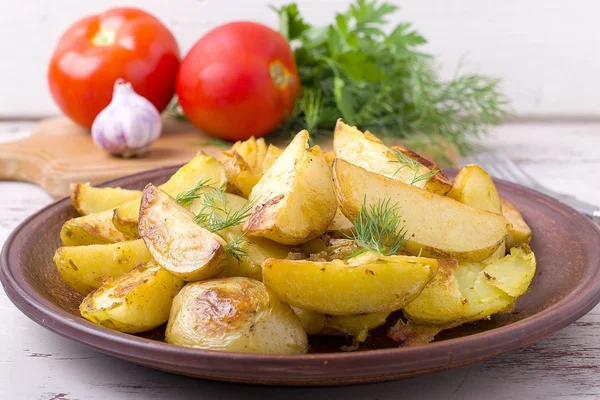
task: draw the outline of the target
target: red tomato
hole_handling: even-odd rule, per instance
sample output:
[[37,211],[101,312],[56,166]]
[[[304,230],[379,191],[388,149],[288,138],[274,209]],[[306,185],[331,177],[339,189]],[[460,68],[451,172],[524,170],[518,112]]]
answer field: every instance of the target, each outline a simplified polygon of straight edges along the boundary
[[247,22],[236,22],[223,25],[209,32],[196,43],[182,61],[176,83],[176,92],[183,110],[188,119],[199,128],[210,135],[229,140],[244,140],[251,136],[260,137],[271,132],[291,115],[295,100],[300,90],[300,84],[292,51],[288,43],[282,35],[268,27],[257,23]]
[[159,111],[164,110],[169,103],[174,93],[175,80],[180,58],[178,45],[173,35],[157,18],[141,10],[133,8],[115,8],[104,13],[83,18],[70,27],[61,37],[52,57],[49,68],[48,75],[50,90],[54,99],[63,112],[80,125],[90,128],[97,114],[111,102],[114,83],[119,77],[131,83],[135,91],[153,103]]

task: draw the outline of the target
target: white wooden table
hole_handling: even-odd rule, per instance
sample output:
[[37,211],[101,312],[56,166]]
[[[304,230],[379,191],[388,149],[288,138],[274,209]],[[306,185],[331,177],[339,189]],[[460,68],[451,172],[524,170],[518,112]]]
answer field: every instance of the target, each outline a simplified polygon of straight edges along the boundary
[[[182,377],[152,370],[100,354],[45,330],[21,314],[1,291],[0,296],[0,319],[4,325],[0,332],[0,398],[5,399],[208,399],[321,399],[423,399],[444,398],[493,400],[497,399],[600,398],[600,306],[578,321],[556,334],[534,345],[482,362],[454,370],[395,382],[338,388],[272,388],[220,383]],[[572,193],[581,199],[600,204],[600,123],[518,123],[499,127],[483,144],[506,151],[533,176],[549,188]],[[50,197],[33,185],[15,182],[0,182],[0,243],[4,242],[9,233],[26,217],[51,202]],[[32,123],[6,123],[0,123],[0,142],[27,135]]]

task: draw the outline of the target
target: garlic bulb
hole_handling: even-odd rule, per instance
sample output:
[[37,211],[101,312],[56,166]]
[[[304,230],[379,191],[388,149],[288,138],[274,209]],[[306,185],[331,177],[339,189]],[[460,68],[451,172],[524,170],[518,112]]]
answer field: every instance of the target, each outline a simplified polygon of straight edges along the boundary
[[134,92],[131,84],[119,78],[115,83],[111,103],[97,115],[91,129],[93,139],[96,145],[111,154],[126,157],[138,156],[144,154],[160,135],[162,128],[162,123],[159,112],[151,102]]

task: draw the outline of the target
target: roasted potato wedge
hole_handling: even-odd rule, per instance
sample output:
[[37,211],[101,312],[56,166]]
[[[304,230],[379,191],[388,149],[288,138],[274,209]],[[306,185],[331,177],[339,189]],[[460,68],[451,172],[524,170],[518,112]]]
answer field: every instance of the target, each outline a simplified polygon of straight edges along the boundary
[[185,283],[182,280],[172,275],[152,261],[136,268],[124,275],[106,283],[97,290],[88,295],[80,305],[80,312],[83,317],[96,324],[115,330],[128,333],[135,333],[150,330],[166,322],[168,318],[173,299]]
[[220,162],[225,162],[231,155],[231,153],[236,153],[244,162],[248,167],[249,171],[259,174],[263,172],[262,166],[266,157],[269,152],[269,150],[263,138],[256,139],[252,137],[247,140],[234,143],[231,149],[223,151],[219,159]]
[[530,228],[523,218],[518,208],[507,200],[502,198],[501,203],[502,213],[512,226],[506,241],[507,249],[531,242],[532,232]]
[[261,282],[252,279],[238,278],[216,279],[188,284],[175,298],[169,318],[165,336],[166,341],[173,344],[204,349],[244,352],[288,354],[305,353],[308,348],[307,337],[298,318],[288,305],[279,301],[275,295]]
[[323,330],[322,334],[327,335],[332,335],[336,336],[341,335],[354,337],[357,341],[361,342],[365,341],[370,331],[384,324],[390,313],[388,312],[377,312],[379,313],[374,313],[359,315],[346,315],[328,316],[325,326]]
[[461,167],[453,183],[452,189],[448,192],[447,196],[469,206],[499,214],[502,214],[502,208],[499,194],[491,177],[484,169],[477,165],[467,165]]
[[233,150],[231,151],[223,152],[220,162],[222,163],[225,169],[228,182],[229,190],[235,194],[239,194],[247,199],[253,188],[258,182],[262,176],[262,173],[254,173],[251,168],[237,151]]
[[[182,167],[165,183],[158,187],[170,196],[174,197],[181,193],[186,192],[196,186],[199,181],[208,180],[211,186],[218,187],[227,180],[224,168],[216,159],[211,156],[201,152],[196,157]],[[138,228],[138,222],[140,207],[140,199],[121,205],[115,209],[112,221],[115,227],[120,231],[134,237],[139,237]]]
[[124,233],[116,229],[112,222],[113,214],[112,209],[98,213],[94,213],[68,220],[61,229],[60,236],[62,243],[66,246],[74,246],[123,242],[136,239],[136,236]]
[[228,182],[228,191],[234,194],[238,194],[246,198],[248,198],[253,188],[282,152],[280,149],[272,145],[266,146],[263,138],[256,140],[253,137],[244,142],[236,142],[230,150],[223,151],[219,159],[225,169]]
[[[447,196],[469,206],[498,214],[502,214],[501,210],[500,197],[493,181],[489,174],[480,166],[471,164],[461,167],[453,183],[452,189],[448,192]],[[486,261],[503,257],[506,253],[506,244],[502,243],[498,248]]]
[[[333,144],[335,152],[337,158],[370,171],[404,183],[412,184],[416,176],[422,176],[429,173],[430,169],[419,161],[419,156],[405,148],[396,147],[396,151],[403,153],[416,162],[417,168],[407,165],[394,157],[392,149],[388,148],[377,138],[368,132],[364,134],[355,127],[347,125],[340,118],[336,125]],[[445,194],[450,190],[451,184],[440,171],[439,172],[431,177],[414,182],[415,186],[427,189],[439,194]]]
[[292,309],[297,316],[300,321],[303,328],[306,333],[310,335],[321,335],[325,327],[327,320],[327,315],[322,313],[297,307],[291,306]]
[[137,199],[141,196],[141,191],[135,190],[129,190],[120,188],[104,187],[94,187],[87,183],[74,183],[70,185],[70,196],[72,203],[75,208],[81,215],[85,215],[102,212],[107,210],[111,210],[129,201]]
[[255,203],[249,218],[242,227],[251,235],[264,237],[283,244],[293,245],[305,242],[324,233],[334,218],[337,206],[330,169],[319,146],[308,149],[309,133],[302,130],[294,139],[252,190],[249,199]]
[[324,153],[325,158],[329,166],[331,166],[333,161],[336,157],[335,151],[331,150]]
[[225,241],[220,237],[197,224],[192,213],[163,191],[152,185],[148,185],[143,192],[141,201],[139,221],[139,232],[155,261],[172,274],[186,281],[196,281],[214,277],[223,271],[227,263],[227,259],[224,249]]
[[297,307],[292,308],[300,320],[307,334],[314,335],[345,336],[351,336],[362,342],[367,338],[368,332],[384,324],[390,312],[383,312],[359,315],[331,315],[320,313],[315,311],[302,309]]
[[351,315],[381,312],[389,312],[400,309],[407,303],[415,298],[437,272],[437,260],[410,256],[380,256],[370,253],[364,253],[347,261],[339,260],[320,262],[305,260],[284,260],[268,259],[263,265],[263,281],[283,301],[293,306],[332,315]]
[[326,231],[330,236],[338,238],[344,238],[350,236],[354,230],[354,224],[343,214],[339,208],[338,208],[335,215],[333,220],[327,228]]
[[259,172],[263,173],[262,168],[263,163],[268,151],[268,147],[264,139],[265,138],[260,138],[256,140],[257,149],[256,158],[255,164],[253,169],[255,172]]
[[84,295],[102,286],[107,278],[117,278],[143,263],[150,261],[152,257],[143,241],[139,239],[131,241],[111,244],[94,244],[86,246],[67,246],[57,249],[53,259],[62,278],[74,289]]
[[456,258],[473,261],[481,261],[493,254],[503,243],[509,231],[510,225],[503,216],[468,206],[450,198],[373,173],[340,159],[336,159],[333,166],[335,182],[340,209],[351,220],[356,219],[359,211],[365,202],[369,205],[388,199],[399,207],[402,213],[403,222],[410,238],[404,248],[412,254],[422,254],[429,257],[446,258]]
[[[253,136],[244,141],[238,141],[234,143],[229,151],[235,151],[248,166],[250,171],[255,171],[257,164],[260,165],[266,153],[266,145],[263,138],[257,140]],[[218,161],[222,161],[220,157]],[[222,153],[228,153],[226,151]]]
[[[404,146],[398,145],[389,147],[394,151],[398,151],[410,159],[426,167],[430,171],[421,171],[418,173],[427,173],[433,170],[437,171],[437,173],[428,179],[425,188],[436,193],[441,195],[446,194],[451,189],[452,183],[437,164],[420,154]],[[367,136],[368,131],[366,131],[364,136]]]
[[441,325],[447,328],[465,323],[487,318],[493,314],[509,310],[513,307],[515,300],[526,292],[534,276],[536,268],[535,256],[527,245],[510,249],[510,254],[500,259],[493,260],[487,263],[459,262],[452,261],[440,262],[438,274],[434,278],[416,298],[405,306],[403,310],[405,316],[411,321],[422,324]]
[[[261,266],[264,260],[268,258],[285,258],[291,250],[288,246],[283,245],[264,238],[245,235],[240,225],[235,225],[221,230],[216,233],[228,243],[238,241],[238,246],[245,254],[238,259],[229,255],[227,265],[217,277],[247,277],[259,280],[263,279]],[[246,206],[247,200],[235,194],[225,193],[227,205],[217,201],[216,204],[220,207],[235,212]],[[207,194],[217,189],[207,188],[200,195],[201,197],[190,204],[189,209],[193,214],[199,213],[204,205],[203,198],[203,194]],[[220,211],[214,211],[222,215]]]
[[246,277],[258,280],[262,280],[262,264],[266,259],[273,258],[285,258],[291,250],[289,247],[265,238],[248,236],[244,234],[240,226],[234,226],[217,232],[227,243],[232,242],[243,236],[239,247],[246,253],[238,259],[231,257],[228,258],[228,263],[224,270],[219,275],[219,277]]
[[270,168],[277,159],[283,152],[283,150],[272,144],[270,144],[267,149],[267,151],[264,158],[261,167],[261,171],[259,171],[263,174]]

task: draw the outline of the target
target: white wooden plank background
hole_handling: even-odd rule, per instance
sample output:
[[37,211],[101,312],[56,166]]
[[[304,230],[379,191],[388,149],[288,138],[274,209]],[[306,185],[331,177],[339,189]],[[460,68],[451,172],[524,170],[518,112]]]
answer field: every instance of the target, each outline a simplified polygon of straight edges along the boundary
[[[152,370],[94,352],[60,337],[36,325],[17,310],[0,289],[0,320],[5,323],[0,331],[0,393],[4,399],[18,400],[41,399],[45,400],[104,399],[221,399],[302,400],[306,399],[395,400],[401,398],[420,400],[441,398],[474,400],[573,399],[600,398],[600,381],[597,376],[600,360],[600,306],[578,321],[558,333],[531,346],[499,356],[493,359],[454,370],[396,382],[337,388],[272,388],[220,383],[182,377]],[[507,152],[532,176],[551,189],[572,193],[582,199],[600,204],[600,156],[597,151],[600,146],[599,123],[578,123],[564,124],[530,123],[505,125],[497,129],[482,145]],[[37,187],[24,183],[0,181],[0,246],[18,223],[51,201],[50,197]],[[0,141],[26,136],[32,123],[0,123]]]
[[[600,54],[598,48],[600,2],[593,0],[555,1],[533,0],[468,0],[454,1],[432,0],[387,0],[403,7],[396,20],[411,21],[431,41],[427,49],[438,56],[445,76],[451,76],[462,58],[466,57],[466,69],[504,77],[506,93],[512,98],[516,110],[523,116],[570,115],[600,116]],[[183,51],[187,51],[194,41],[211,28],[231,20],[255,20],[276,27],[276,15],[268,9],[267,4],[284,4],[287,0],[136,0],[132,1],[108,0],[103,1],[87,0],[0,0],[0,117],[49,115],[57,112],[48,92],[46,82],[47,63],[60,34],[78,18],[117,5],[138,5],[159,16],[174,32]],[[332,20],[335,11],[347,8],[348,0],[297,0],[310,23],[321,24]]]

